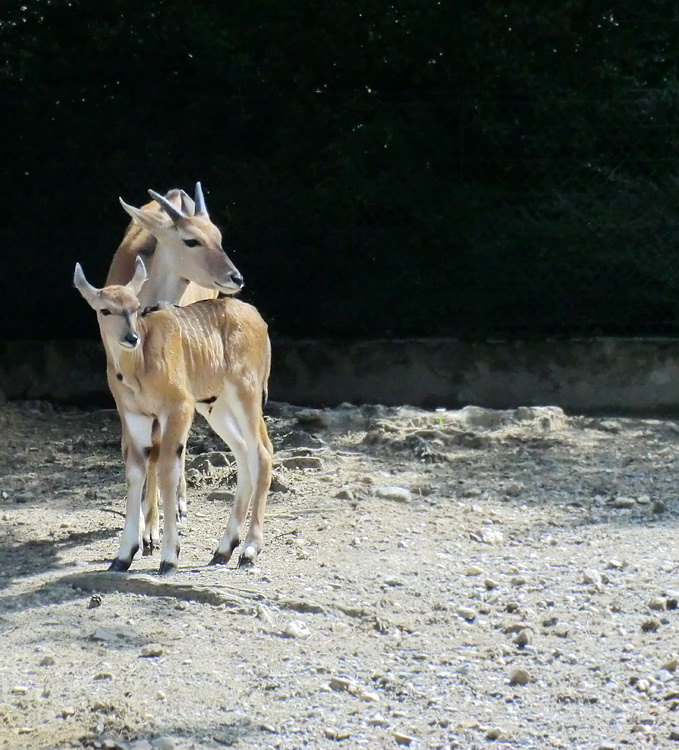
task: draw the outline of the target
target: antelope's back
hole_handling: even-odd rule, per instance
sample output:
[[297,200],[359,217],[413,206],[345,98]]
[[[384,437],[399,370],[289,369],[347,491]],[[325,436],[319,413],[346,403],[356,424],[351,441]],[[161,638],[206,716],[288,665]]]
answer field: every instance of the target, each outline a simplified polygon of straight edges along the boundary
[[[189,377],[196,385],[197,397],[214,386],[213,379],[223,382],[224,377],[260,393],[266,386],[270,362],[270,352],[267,325],[255,307],[240,300],[228,298],[200,301],[184,307],[176,306],[161,309],[150,316],[171,316],[173,323],[177,328]],[[160,345],[168,340],[170,319],[162,321],[163,330],[157,338]],[[204,398],[217,394],[209,392]]]

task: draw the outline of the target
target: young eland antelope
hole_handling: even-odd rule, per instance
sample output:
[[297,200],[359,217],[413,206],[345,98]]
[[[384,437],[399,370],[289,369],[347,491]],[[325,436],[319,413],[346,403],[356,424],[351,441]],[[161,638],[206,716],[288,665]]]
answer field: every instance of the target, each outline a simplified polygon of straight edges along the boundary
[[234,504],[224,534],[210,562],[227,564],[239,542],[241,526],[252,503],[250,524],[238,565],[251,565],[263,546],[263,518],[271,476],[272,450],[262,413],[270,368],[270,346],[266,324],[254,306],[232,298],[201,301],[185,307],[162,307],[145,315],[138,300],[147,277],[143,261],[137,257],[133,278],[126,284],[96,288],[87,281],[79,263],[75,267],[74,284],[96,313],[107,360],[107,379],[119,413],[125,437],[123,446],[127,485],[127,499],[125,523],[119,550],[109,569],[125,572],[142,544],[141,502],[152,446],[158,445],[157,478],[165,512],[159,574],[168,574],[177,568],[179,541],[177,526],[177,487],[182,472],[187,438],[195,410],[199,412],[234,452],[238,474]]
[[[111,262],[105,286],[126,284],[134,275],[136,257],[143,257],[147,270],[147,281],[140,293],[140,302],[144,308],[164,303],[186,305],[199,300],[216,298],[219,293],[235,294],[243,287],[243,279],[222,248],[221,231],[211,222],[206,206],[201,184],[197,181],[193,200],[184,190],[172,189],[164,197],[152,190],[147,191],[154,200],[137,209],[119,198],[121,204],[132,220]],[[154,443],[150,454],[143,504],[144,519],[143,546],[144,554],[152,554],[159,541],[158,494],[156,465],[159,447]],[[186,481],[182,470],[177,491],[177,506],[180,519],[186,515]],[[123,432],[123,452],[127,441],[125,426]]]

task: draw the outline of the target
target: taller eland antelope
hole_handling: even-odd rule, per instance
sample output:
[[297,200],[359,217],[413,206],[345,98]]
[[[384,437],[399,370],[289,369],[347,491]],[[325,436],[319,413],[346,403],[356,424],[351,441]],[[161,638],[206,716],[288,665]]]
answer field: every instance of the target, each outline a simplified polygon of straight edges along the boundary
[[127,485],[126,517],[119,550],[109,569],[125,572],[142,544],[141,502],[152,446],[158,446],[158,484],[163,502],[164,520],[159,574],[171,573],[177,566],[179,547],[176,512],[176,493],[183,465],[186,443],[195,410],[199,412],[234,452],[238,473],[234,503],[224,534],[210,562],[227,563],[239,543],[241,527],[252,504],[250,524],[238,565],[251,565],[263,546],[263,519],[271,476],[272,450],[262,413],[270,368],[270,347],[267,326],[256,308],[235,298],[200,301],[186,307],[166,306],[144,313],[140,300],[147,277],[143,261],[137,257],[133,278],[127,284],[96,288],[87,281],[79,263],[75,267],[74,284],[96,313],[107,360],[107,379],[119,413],[126,437],[123,445]]
[[[152,190],[147,191],[154,200],[139,208],[132,207],[120,198],[120,203],[132,219],[112,260],[105,285],[125,285],[134,275],[136,258],[141,257],[145,262],[148,278],[140,293],[140,302],[144,308],[164,303],[186,305],[199,300],[216,298],[218,294],[235,294],[243,287],[243,278],[223,250],[221,232],[209,217],[201,184],[197,181],[193,199],[183,190],[173,189],[163,196]],[[158,497],[156,464],[158,455],[158,446],[154,444],[151,451],[143,504],[145,523],[143,538],[143,554],[151,554],[159,539]],[[177,512],[180,518],[186,514],[186,486],[183,464],[177,490]],[[127,442],[126,428],[123,424],[123,452]]]

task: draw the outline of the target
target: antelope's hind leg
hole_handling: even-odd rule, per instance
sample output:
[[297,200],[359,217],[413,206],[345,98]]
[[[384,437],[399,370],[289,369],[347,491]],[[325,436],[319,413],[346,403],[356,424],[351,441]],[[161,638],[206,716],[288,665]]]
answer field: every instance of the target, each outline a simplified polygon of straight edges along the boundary
[[245,441],[227,401],[225,393],[209,407],[202,405],[199,409],[217,435],[228,445],[234,455],[237,467],[237,483],[233,506],[227,524],[226,530],[210,562],[211,565],[228,563],[234,551],[240,542],[240,532],[242,524],[247,514],[252,494],[252,487],[247,458],[247,446]]
[[253,565],[256,558],[263,547],[263,527],[264,517],[272,475],[272,468],[273,448],[267,433],[266,426],[260,409],[259,417],[255,420],[254,429],[248,435],[248,460],[250,467],[250,473],[253,480],[253,492],[251,516],[248,532],[239,560],[239,567],[245,567]]
[[135,555],[142,544],[141,505],[147,467],[147,458],[152,442],[153,419],[142,415],[126,413],[121,415],[123,423],[123,450],[126,473],[127,495],[125,523],[117,555],[111,564],[109,570],[123,572],[128,570]]
[[263,517],[271,476],[272,450],[262,417],[260,396],[245,390],[237,391],[233,386],[227,385],[225,390],[215,404],[208,419],[211,426],[228,444],[235,456],[238,470],[237,488],[233,506],[224,535],[212,559],[212,563],[227,563],[240,540],[240,531],[253,500],[252,516],[247,536],[239,560],[239,567],[247,567],[253,564],[263,545]]

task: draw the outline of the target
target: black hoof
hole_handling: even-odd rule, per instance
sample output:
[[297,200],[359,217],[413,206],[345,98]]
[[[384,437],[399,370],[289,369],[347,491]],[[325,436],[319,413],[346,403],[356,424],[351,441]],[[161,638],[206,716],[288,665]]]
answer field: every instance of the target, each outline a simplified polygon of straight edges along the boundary
[[238,568],[250,568],[254,567],[255,563],[255,559],[241,555],[238,562]]
[[227,565],[231,557],[231,553],[227,554],[215,552],[212,558],[209,563],[209,565]]
[[131,560],[127,561],[123,559],[119,558],[115,558],[109,567],[108,570],[112,572],[127,572],[131,564]]
[[177,564],[165,561],[162,561],[158,571],[160,576],[165,576],[173,574],[177,569]]
[[153,552],[156,547],[154,544],[153,540],[144,540],[142,550],[142,556],[152,556]]

